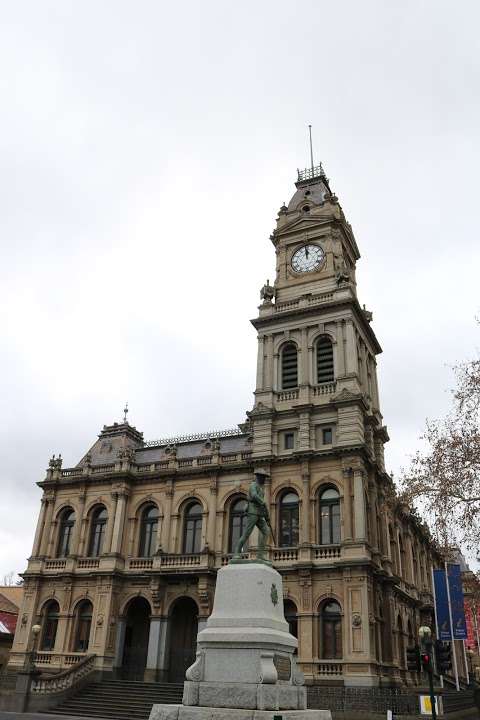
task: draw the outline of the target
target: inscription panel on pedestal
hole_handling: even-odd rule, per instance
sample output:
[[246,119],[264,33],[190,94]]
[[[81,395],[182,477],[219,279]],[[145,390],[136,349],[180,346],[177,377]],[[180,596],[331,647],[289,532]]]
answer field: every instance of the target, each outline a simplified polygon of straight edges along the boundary
[[278,680],[290,680],[291,676],[291,662],[289,657],[277,654],[274,654],[273,659],[274,664],[277,671]]

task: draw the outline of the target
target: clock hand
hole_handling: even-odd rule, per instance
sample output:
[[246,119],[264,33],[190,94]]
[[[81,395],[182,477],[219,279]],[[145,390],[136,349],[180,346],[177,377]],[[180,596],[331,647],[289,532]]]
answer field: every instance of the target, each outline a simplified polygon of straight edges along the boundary
[[309,255],[308,251],[308,248],[306,247],[305,248],[306,258],[307,260]]

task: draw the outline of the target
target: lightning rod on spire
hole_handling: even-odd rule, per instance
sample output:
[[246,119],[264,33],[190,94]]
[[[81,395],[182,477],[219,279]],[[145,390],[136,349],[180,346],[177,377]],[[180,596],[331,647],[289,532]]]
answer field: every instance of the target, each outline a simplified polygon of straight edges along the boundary
[[124,423],[127,423],[127,415],[129,411],[128,406],[128,401],[127,401],[124,408],[124,417],[123,419]]
[[309,137],[310,153],[311,165],[312,175],[313,177],[314,164],[313,155],[312,134],[312,125],[310,124],[308,125],[309,131]]

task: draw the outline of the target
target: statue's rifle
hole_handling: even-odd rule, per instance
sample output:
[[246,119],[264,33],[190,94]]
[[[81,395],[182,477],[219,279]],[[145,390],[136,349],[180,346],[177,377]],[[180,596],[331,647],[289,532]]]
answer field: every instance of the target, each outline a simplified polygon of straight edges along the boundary
[[265,519],[268,526],[270,530],[272,537],[274,546],[276,543],[276,541],[273,529],[271,523],[269,515],[267,510],[267,514],[265,515]]

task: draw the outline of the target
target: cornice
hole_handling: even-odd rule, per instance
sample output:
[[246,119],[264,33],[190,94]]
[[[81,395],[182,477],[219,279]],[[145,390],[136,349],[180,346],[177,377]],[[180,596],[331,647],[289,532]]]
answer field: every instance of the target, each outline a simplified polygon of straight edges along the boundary
[[255,318],[250,320],[251,324],[259,331],[273,325],[279,324],[282,321],[296,318],[301,319],[313,315],[318,315],[319,310],[323,311],[329,309],[340,307],[351,307],[354,312],[356,321],[362,329],[372,344],[375,354],[381,354],[383,351],[372,328],[366,319],[357,298],[341,298],[312,305],[303,307],[298,307],[273,314]]

